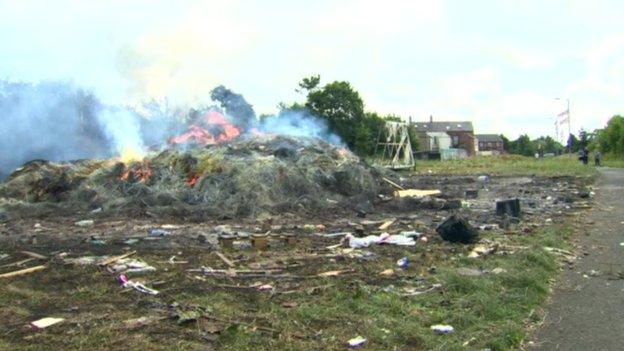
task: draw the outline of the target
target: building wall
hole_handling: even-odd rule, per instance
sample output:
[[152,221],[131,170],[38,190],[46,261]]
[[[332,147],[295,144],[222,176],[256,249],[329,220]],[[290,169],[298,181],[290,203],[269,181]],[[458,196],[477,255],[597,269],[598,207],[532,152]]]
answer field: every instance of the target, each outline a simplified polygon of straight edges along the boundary
[[[460,132],[446,132],[451,136],[452,142],[452,148],[460,148],[466,150],[469,156],[473,156],[477,153],[475,151],[474,134],[471,132],[462,131]],[[457,144],[454,143],[457,139]]]
[[[445,133],[449,135],[451,143],[450,148],[460,148],[466,150],[468,156],[472,156],[476,155],[475,138],[473,132],[460,131],[456,132],[449,131]],[[419,140],[421,140],[421,147],[420,151],[431,151],[431,144],[430,137],[424,132],[419,132],[418,135]],[[453,144],[454,140],[453,136],[457,138],[457,144]]]
[[504,149],[503,143],[502,141],[494,142],[489,142],[479,141],[479,148],[478,146],[479,151],[497,151],[502,153]]

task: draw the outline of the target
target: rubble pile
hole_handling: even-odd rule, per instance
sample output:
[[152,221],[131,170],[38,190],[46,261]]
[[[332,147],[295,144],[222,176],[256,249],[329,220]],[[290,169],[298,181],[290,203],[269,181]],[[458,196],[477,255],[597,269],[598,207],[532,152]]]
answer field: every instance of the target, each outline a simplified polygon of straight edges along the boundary
[[237,139],[227,143],[196,148],[176,147],[152,154],[141,161],[123,163],[115,160],[99,161],[78,161],[67,163],[55,163],[39,160],[29,162],[9,176],[5,183],[0,184],[0,207],[16,216],[40,216],[88,211],[134,215],[189,217],[197,216],[250,217],[287,212],[312,214],[343,208],[348,209],[362,203],[372,203],[380,193],[391,193],[392,189],[381,179],[381,171],[366,165],[350,152],[315,138],[290,137],[265,135]]

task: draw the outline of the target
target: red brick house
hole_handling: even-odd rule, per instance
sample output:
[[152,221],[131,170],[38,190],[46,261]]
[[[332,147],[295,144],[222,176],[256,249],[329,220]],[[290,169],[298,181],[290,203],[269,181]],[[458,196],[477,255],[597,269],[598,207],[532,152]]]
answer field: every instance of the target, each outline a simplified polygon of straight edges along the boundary
[[466,121],[451,122],[441,121],[434,121],[431,116],[429,122],[414,122],[413,125],[417,131],[419,139],[421,142],[421,151],[435,151],[430,149],[430,143],[426,141],[429,139],[429,133],[445,133],[451,138],[450,147],[454,149],[461,149],[465,150],[468,156],[474,156],[476,153],[476,140],[474,134],[474,130],[472,122]]
[[502,154],[504,151],[504,145],[502,137],[500,135],[492,134],[480,134],[476,136],[478,143],[478,151],[483,152],[495,154]]

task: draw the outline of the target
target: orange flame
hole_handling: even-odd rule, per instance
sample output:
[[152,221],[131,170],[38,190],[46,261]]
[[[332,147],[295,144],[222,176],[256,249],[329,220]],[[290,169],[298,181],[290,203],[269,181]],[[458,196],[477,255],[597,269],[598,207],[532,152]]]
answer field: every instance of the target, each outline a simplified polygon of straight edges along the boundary
[[197,183],[199,180],[199,175],[192,173],[188,175],[187,184],[189,187],[194,187]]
[[137,181],[142,183],[146,183],[150,179],[153,174],[152,170],[150,166],[150,163],[148,159],[144,159],[144,161],[137,167],[126,167],[126,169],[121,175],[120,179],[126,181]]
[[199,145],[211,145],[226,142],[241,135],[241,131],[224,116],[220,113],[215,111],[210,111],[203,117],[203,122],[209,127],[221,127],[221,133],[215,136],[208,129],[196,124],[190,125],[188,131],[181,135],[169,139],[169,144],[182,144],[192,142]]

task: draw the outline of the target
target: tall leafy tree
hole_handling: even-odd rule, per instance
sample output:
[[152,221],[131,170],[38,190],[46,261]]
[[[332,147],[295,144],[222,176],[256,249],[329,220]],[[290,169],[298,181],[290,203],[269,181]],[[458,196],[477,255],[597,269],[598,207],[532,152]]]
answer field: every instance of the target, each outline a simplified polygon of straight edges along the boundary
[[597,143],[601,151],[606,153],[610,153],[621,157],[624,156],[624,117],[617,115],[611,118],[604,129],[598,132],[597,137]]
[[321,88],[309,91],[305,106],[314,114],[326,120],[330,129],[336,132],[350,148],[354,149],[356,138],[360,139],[369,134],[361,130],[361,125],[365,117],[364,108],[364,104],[358,92],[354,90],[348,82],[344,81],[337,81],[328,84]]

